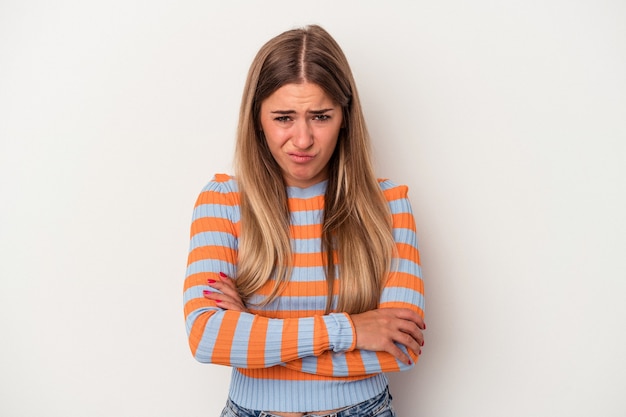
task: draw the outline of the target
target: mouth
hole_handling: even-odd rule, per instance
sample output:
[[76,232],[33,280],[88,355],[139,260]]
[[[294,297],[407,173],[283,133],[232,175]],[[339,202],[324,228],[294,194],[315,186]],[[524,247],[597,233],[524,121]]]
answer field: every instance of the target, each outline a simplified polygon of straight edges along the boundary
[[294,152],[290,152],[292,153],[288,153],[289,158],[293,161],[297,163],[305,163],[310,161],[316,156],[310,154]]

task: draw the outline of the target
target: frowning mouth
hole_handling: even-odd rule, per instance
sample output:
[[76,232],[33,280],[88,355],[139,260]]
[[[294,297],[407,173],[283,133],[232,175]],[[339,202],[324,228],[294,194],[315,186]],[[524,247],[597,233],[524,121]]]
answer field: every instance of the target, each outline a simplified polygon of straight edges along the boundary
[[315,155],[308,154],[304,153],[292,152],[294,153],[288,153],[288,155],[292,161],[299,163],[303,163],[311,161],[315,156]]

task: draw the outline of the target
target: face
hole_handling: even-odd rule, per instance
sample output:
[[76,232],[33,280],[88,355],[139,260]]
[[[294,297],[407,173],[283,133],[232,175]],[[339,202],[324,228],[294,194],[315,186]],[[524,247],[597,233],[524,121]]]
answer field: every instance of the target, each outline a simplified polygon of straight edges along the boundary
[[329,161],[335,149],[342,124],[342,109],[317,84],[304,83],[300,84],[285,84],[261,103],[260,114],[260,123],[272,155],[280,167],[287,185],[304,188],[315,184],[327,178]]

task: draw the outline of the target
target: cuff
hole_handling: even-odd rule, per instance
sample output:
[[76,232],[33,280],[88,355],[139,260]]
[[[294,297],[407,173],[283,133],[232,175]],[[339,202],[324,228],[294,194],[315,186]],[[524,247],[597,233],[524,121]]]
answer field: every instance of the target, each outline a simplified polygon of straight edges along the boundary
[[329,349],[335,352],[345,352],[353,350],[356,344],[356,339],[353,325],[347,313],[331,313],[330,315],[324,316],[324,320],[327,330],[330,344]]

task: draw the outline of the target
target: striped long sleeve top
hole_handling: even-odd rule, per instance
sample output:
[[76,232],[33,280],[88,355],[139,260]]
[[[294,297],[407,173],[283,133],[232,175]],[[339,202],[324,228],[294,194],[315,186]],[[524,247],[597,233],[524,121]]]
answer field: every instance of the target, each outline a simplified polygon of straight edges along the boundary
[[[239,196],[236,179],[224,174],[217,174],[198,196],[193,215],[190,247],[184,289],[184,310],[189,344],[193,355],[200,362],[227,365],[233,368],[229,396],[237,404],[249,409],[294,412],[340,408],[366,400],[382,392],[388,383],[384,372],[402,371],[412,367],[403,364],[387,353],[355,349],[356,337],[349,314],[339,312],[324,314],[327,289],[321,250],[321,226],[323,219],[325,181],[307,188],[287,187],[294,269],[285,290],[272,302],[262,307],[254,304],[271,290],[271,281],[251,299],[246,313],[221,309],[214,302],[203,297],[203,290],[212,290],[207,281],[222,272],[231,277],[237,277],[237,256],[240,225]],[[379,184],[388,202],[393,218],[393,236],[396,242],[398,257],[382,292],[379,308],[394,307],[410,308],[423,316],[424,298],[414,219],[405,186],[398,186],[388,180],[380,180]],[[409,352],[414,365],[418,358]]]

